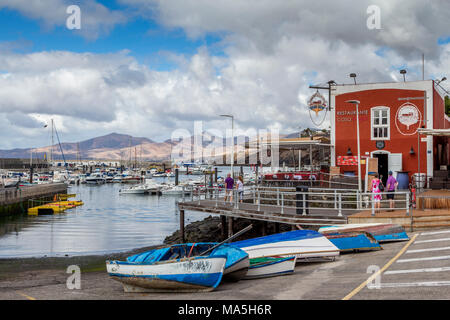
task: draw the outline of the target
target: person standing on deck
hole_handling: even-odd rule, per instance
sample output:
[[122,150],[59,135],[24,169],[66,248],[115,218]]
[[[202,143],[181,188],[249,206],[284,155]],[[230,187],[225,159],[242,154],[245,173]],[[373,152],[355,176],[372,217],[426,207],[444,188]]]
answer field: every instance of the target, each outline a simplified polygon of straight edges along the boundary
[[387,180],[387,190],[388,194],[387,195],[387,199],[389,199],[390,207],[390,211],[393,211],[394,207],[395,207],[394,198],[396,187],[397,189],[398,184],[397,180],[393,177],[392,172],[393,171],[389,171],[389,176]]
[[238,192],[239,200],[242,204],[243,200],[244,186],[243,181],[243,177],[241,176],[239,176],[236,185],[237,192]]
[[380,212],[381,201],[382,197],[380,188],[379,187],[380,183],[381,185],[381,181],[378,177],[378,174],[375,174],[375,178],[372,181],[371,190],[373,194],[373,199],[375,210],[376,213]]
[[234,201],[233,200],[233,195],[234,179],[232,178],[230,172],[228,175],[227,173],[227,177],[225,180],[226,188],[225,199],[225,203],[229,197],[230,198],[230,202]]

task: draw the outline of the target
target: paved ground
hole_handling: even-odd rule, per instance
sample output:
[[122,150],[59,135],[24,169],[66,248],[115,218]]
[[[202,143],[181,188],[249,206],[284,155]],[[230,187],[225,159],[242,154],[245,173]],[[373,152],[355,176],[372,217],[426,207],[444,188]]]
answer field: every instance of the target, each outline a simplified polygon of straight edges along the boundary
[[[450,299],[450,229],[409,233],[413,241],[384,244],[380,251],[341,255],[334,262],[298,263],[294,274],[280,277],[254,280],[242,280],[236,283],[223,283],[214,292],[190,294],[140,294],[124,293],[121,284],[109,278],[105,271],[104,263],[105,257],[64,258],[41,260],[37,259],[13,260],[0,260],[0,299],[5,300],[35,299],[39,300],[84,299],[106,300],[125,299],[137,300],[141,299],[160,300],[307,300],[311,299],[328,300],[339,300],[346,298],[354,300],[405,299]],[[68,290],[66,282],[70,274],[66,273],[68,265],[81,265],[81,289]],[[371,277],[376,278],[367,285],[366,281]]]

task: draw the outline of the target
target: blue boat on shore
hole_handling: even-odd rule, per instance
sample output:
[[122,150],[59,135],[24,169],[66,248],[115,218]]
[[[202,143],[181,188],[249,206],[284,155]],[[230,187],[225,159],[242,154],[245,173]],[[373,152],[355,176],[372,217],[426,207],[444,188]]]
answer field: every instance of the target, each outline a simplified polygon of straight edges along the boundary
[[380,243],[399,241],[405,241],[409,240],[409,237],[402,226],[396,224],[374,223],[367,223],[365,224],[351,224],[331,226],[321,227],[319,230],[319,232],[325,235],[334,232],[340,232],[363,231],[369,233]]
[[363,231],[331,231],[324,234],[342,253],[351,252],[360,252],[377,250],[381,250],[382,248],[379,243],[370,233]]
[[[128,262],[148,264],[167,260],[180,259],[190,257],[197,256],[217,245],[219,243],[207,242],[201,242],[195,243],[176,244],[166,248],[156,249],[134,255],[127,258]],[[224,276],[224,280],[237,281],[246,275],[249,265],[249,255],[244,251],[229,244],[223,244],[212,250],[208,256],[226,256],[226,261],[223,276]]]
[[212,291],[219,285],[225,275],[228,280],[237,281],[246,275],[249,267],[249,257],[247,253],[237,248],[227,244],[207,243],[187,243],[174,245],[165,248],[155,249],[128,257],[126,261],[106,261],[107,271],[111,278],[122,283],[125,292],[185,292]]

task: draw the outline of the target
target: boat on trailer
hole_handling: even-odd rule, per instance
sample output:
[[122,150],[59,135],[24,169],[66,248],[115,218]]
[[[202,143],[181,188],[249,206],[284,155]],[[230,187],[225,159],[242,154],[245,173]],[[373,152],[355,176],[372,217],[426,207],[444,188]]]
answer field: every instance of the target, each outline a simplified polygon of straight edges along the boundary
[[324,234],[342,253],[347,252],[359,252],[381,250],[382,248],[379,243],[372,234],[364,231],[331,231]]
[[[213,249],[218,243],[188,243],[174,245],[165,248],[155,249],[128,257],[126,261],[107,261],[107,271],[112,278],[123,283],[124,292],[174,291],[181,292],[204,291],[211,291],[219,284],[223,276],[224,280],[237,281],[246,275],[249,267],[249,258],[246,252],[230,245],[223,244]],[[220,271],[218,260],[210,260],[218,257],[224,258],[224,263]],[[189,268],[189,263],[199,265],[196,267]],[[213,248],[208,255],[204,256],[202,254]],[[167,265],[167,269],[160,268]]]
[[368,223],[364,224],[351,224],[331,226],[321,227],[318,231],[323,234],[328,234],[332,232],[337,232],[364,231],[369,233],[380,243],[398,241],[405,241],[409,240],[409,237],[402,226],[397,224],[375,223]]
[[250,265],[246,276],[242,279],[247,280],[262,278],[278,276],[292,274],[294,271],[296,263],[296,256],[280,257],[282,256],[276,256],[272,257],[255,258],[250,259]]
[[257,258],[280,256],[297,256],[297,263],[303,259],[316,258],[327,258],[339,256],[340,251],[332,242],[319,232],[311,230],[295,230],[251,239],[233,242],[231,244],[245,251],[249,254],[250,259]]

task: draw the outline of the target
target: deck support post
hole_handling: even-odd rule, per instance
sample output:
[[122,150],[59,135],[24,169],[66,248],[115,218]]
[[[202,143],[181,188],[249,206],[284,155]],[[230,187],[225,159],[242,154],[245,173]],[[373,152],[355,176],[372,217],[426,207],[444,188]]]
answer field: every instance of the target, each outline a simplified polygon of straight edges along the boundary
[[229,217],[227,218],[228,220],[228,238],[232,236],[233,234],[233,217]]
[[267,234],[267,228],[268,224],[267,221],[263,221],[262,226],[262,236],[266,236]]
[[226,216],[222,215],[220,216],[221,218],[221,232],[222,240],[225,240],[226,238],[227,233]]
[[181,239],[181,243],[185,243],[185,213],[183,209],[181,210],[180,211],[180,229]]

